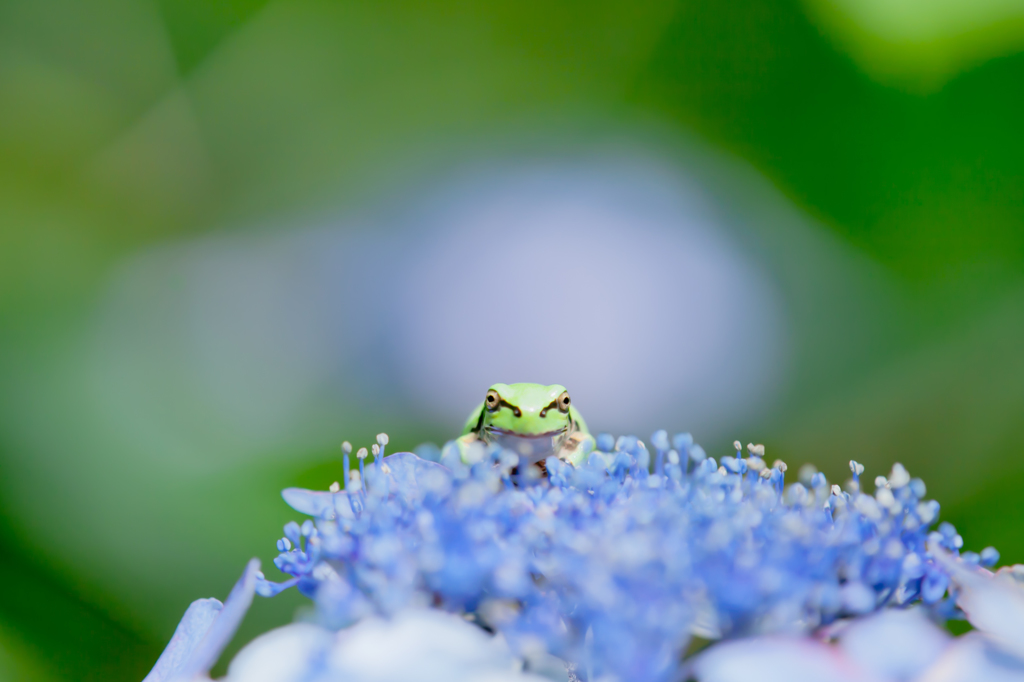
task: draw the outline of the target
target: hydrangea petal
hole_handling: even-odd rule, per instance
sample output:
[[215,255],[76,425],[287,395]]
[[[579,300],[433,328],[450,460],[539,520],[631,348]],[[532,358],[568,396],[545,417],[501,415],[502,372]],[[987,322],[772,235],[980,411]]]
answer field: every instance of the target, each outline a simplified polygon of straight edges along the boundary
[[995,575],[983,569],[966,565],[940,549],[933,548],[936,559],[948,572],[960,590],[956,603],[964,612],[972,625],[1024,660],[1024,591],[1008,573]]
[[[481,629],[458,616],[434,610],[411,609],[402,612],[392,619],[369,619],[339,634],[339,644],[331,653],[328,665],[339,679],[358,681],[405,682],[412,680],[419,682],[453,682],[486,679],[514,679],[523,682],[541,682],[539,677],[514,673],[514,660],[500,639],[489,636]],[[402,651],[402,656],[395,656],[394,651]]]
[[324,656],[335,640],[334,633],[318,626],[307,623],[294,623],[270,631],[254,639],[241,650],[230,663],[225,682],[298,682],[309,679],[312,669]]
[[451,472],[441,464],[423,459],[410,452],[400,452],[384,457],[383,462],[388,468],[389,489],[408,504],[415,504],[421,501],[427,493],[445,489],[450,484]]
[[[382,460],[386,468],[380,470],[375,466],[370,466],[366,471],[366,484],[368,489],[381,494],[393,495],[408,505],[418,504],[428,492],[446,489],[450,482],[451,472],[444,466],[421,458],[410,452],[402,452],[387,456]],[[322,519],[354,519],[361,504],[358,500],[350,500],[349,491],[343,490],[337,492],[317,491],[299,488],[287,488],[282,491],[282,496],[286,503],[298,512]]]
[[197,676],[208,672],[217,661],[224,649],[233,637],[252,602],[261,562],[254,557],[248,563],[242,575],[231,591],[223,606],[207,630],[206,634],[196,646],[191,655],[180,667],[177,675],[174,679],[191,680]]
[[420,682],[545,682],[543,678],[515,671],[515,662],[503,642],[457,616],[433,610],[412,609],[401,612],[391,619],[371,618],[337,634],[313,624],[299,623],[276,629],[254,640],[241,651],[232,662],[225,682],[298,682],[302,680],[337,680],[347,682]]
[[190,658],[198,645],[206,635],[214,621],[223,608],[223,604],[217,599],[210,598],[193,601],[184,614],[167,646],[150,672],[142,682],[166,682],[175,678],[183,666]]
[[1024,682],[1024,661],[996,648],[979,632],[970,632],[958,638],[928,670],[913,682]]
[[901,682],[912,680],[934,662],[950,644],[951,637],[927,618],[920,609],[895,610],[890,609],[853,622],[840,634],[840,647],[850,659],[855,661],[866,670],[886,679]]
[[839,649],[810,639],[767,636],[719,643],[697,656],[692,665],[692,670],[698,682],[842,682],[887,682],[885,678],[877,677],[860,668],[843,655]]
[[353,508],[346,490],[335,493],[323,491],[315,491],[299,488],[287,488],[282,491],[282,497],[289,506],[301,513],[321,519],[348,518],[354,518]]

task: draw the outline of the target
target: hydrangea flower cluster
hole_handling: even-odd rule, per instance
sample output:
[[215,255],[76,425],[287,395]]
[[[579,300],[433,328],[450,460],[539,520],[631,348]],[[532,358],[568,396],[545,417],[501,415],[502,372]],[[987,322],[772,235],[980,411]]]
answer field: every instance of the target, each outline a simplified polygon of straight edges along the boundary
[[786,464],[766,462],[763,446],[751,445],[716,463],[685,433],[671,438],[661,430],[651,437],[652,452],[638,438],[601,436],[585,464],[576,467],[552,457],[546,461],[546,477],[521,464],[515,452],[479,445],[465,456],[449,443],[436,463],[407,452],[384,457],[387,436],[379,435],[371,465],[360,450],[358,472],[345,470],[346,488],[335,483],[329,491],[285,490],[282,496],[295,509],[314,518],[286,525],[274,564],[291,579],[276,584],[257,574],[255,591],[267,597],[293,586],[316,601],[319,624],[337,629],[374,616],[390,616],[413,607],[431,607],[466,615],[485,628],[502,633],[515,653],[526,657],[539,650],[561,657],[581,679],[668,680],[683,675],[684,655],[701,641],[755,635],[797,635],[882,609],[919,604],[936,618],[961,617],[948,557],[959,566],[990,566],[999,559],[995,549],[959,554],[964,542],[948,522],[933,530],[939,504],[924,499],[925,486],[897,463],[887,477],[876,477],[873,496],[861,490],[862,465],[850,462],[852,477],[845,490],[806,470],[802,481],[786,486]]

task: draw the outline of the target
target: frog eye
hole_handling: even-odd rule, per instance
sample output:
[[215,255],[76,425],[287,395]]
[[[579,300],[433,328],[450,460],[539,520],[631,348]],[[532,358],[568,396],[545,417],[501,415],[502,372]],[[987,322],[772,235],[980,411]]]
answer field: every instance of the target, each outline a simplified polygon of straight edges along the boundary
[[501,398],[497,391],[492,389],[487,392],[485,400],[486,409],[493,412],[499,408],[501,403]]
[[567,392],[563,391],[556,400],[559,411],[566,413],[569,411],[571,401],[569,396]]

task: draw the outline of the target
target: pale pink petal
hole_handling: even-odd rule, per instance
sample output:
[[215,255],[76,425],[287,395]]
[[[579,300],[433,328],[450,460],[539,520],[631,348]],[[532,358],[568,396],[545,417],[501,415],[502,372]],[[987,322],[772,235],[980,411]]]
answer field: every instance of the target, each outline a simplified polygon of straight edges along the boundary
[[1024,682],[1024,662],[1008,653],[995,647],[981,633],[971,632],[958,638],[930,668],[913,682]]

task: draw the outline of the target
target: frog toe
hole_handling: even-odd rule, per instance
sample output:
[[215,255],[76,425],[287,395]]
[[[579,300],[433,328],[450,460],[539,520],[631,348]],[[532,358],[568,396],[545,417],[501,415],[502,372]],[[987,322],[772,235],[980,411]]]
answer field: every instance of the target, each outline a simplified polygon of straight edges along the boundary
[[568,438],[561,451],[558,456],[564,460],[569,462],[575,466],[579,466],[586,461],[590,454],[595,449],[596,443],[595,439],[589,434],[578,432]]

